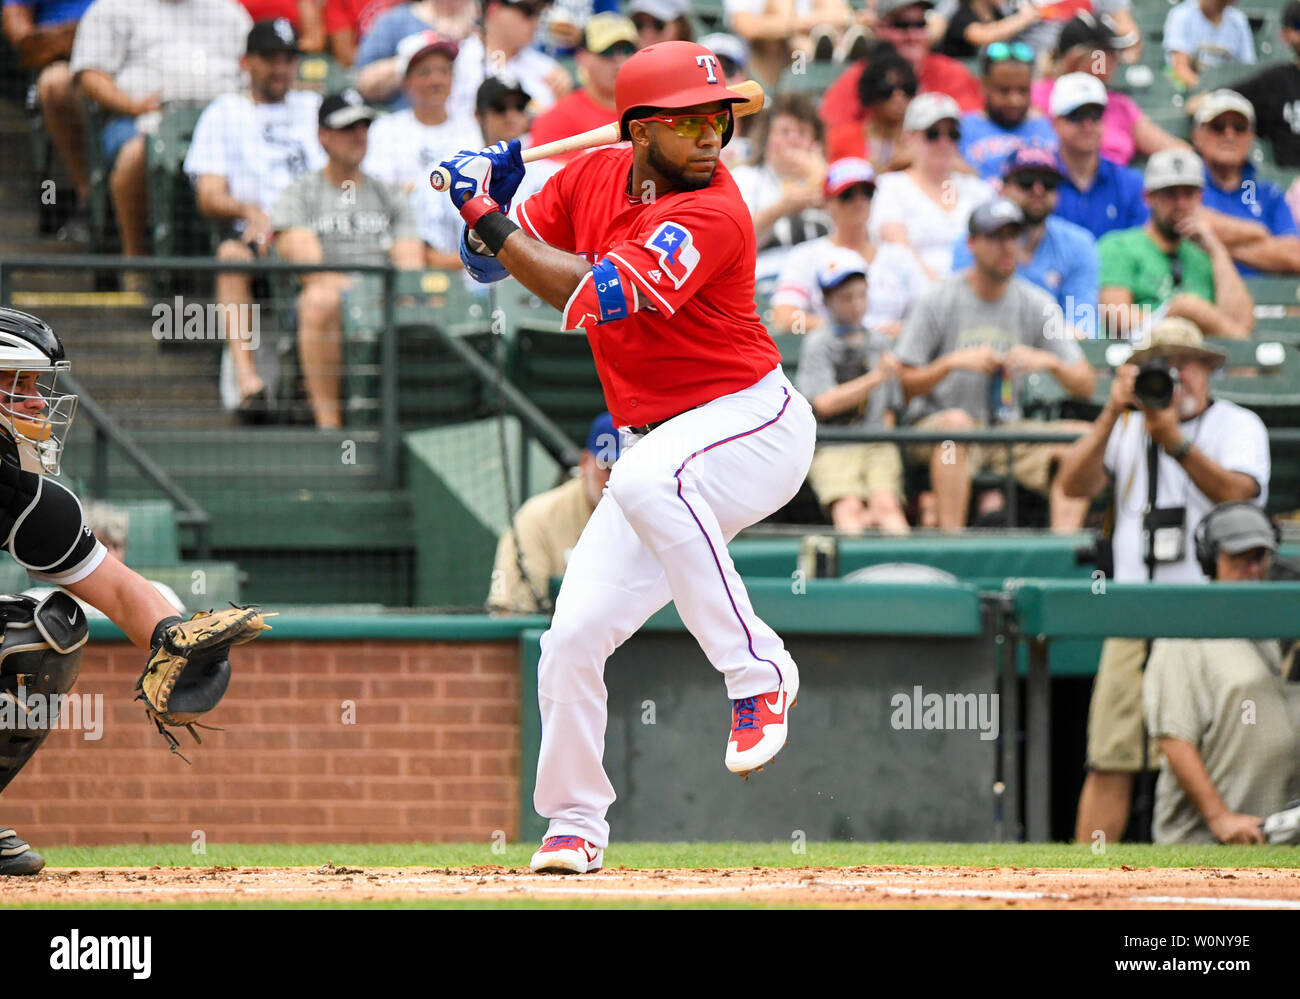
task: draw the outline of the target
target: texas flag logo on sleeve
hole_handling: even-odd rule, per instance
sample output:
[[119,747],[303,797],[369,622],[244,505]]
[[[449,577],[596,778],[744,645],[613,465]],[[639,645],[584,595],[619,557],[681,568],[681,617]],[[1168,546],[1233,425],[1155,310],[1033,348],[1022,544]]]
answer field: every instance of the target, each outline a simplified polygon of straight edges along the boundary
[[672,222],[663,222],[655,229],[646,245],[661,259],[660,269],[672,280],[675,288],[680,288],[691,274],[700,261],[700,252],[694,247],[692,234],[682,225]]

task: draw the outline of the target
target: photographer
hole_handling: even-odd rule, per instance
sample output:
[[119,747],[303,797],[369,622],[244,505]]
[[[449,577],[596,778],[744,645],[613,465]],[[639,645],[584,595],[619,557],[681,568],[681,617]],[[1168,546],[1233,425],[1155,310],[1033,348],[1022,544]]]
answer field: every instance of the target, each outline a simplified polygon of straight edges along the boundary
[[[1113,482],[1110,547],[1114,562],[1108,573],[1116,582],[1200,582],[1204,579],[1190,540],[1204,516],[1217,504],[1245,500],[1262,507],[1267,499],[1270,465],[1267,431],[1257,415],[1230,402],[1210,399],[1210,374],[1227,360],[1224,354],[1205,347],[1200,330],[1189,320],[1166,318],[1152,328],[1146,345],[1117,370],[1106,406],[1086,435],[1069,448],[1062,460],[1058,478],[1065,495],[1091,499]],[[1075,838],[1087,843],[1098,829],[1112,842],[1120,838],[1127,823],[1135,773],[1151,769],[1157,757],[1142,733],[1141,680],[1148,649],[1143,640],[1112,638],[1105,642],[1090,705],[1088,728],[1088,771],[1079,802]]]
[[[1155,843],[1264,843],[1263,817],[1281,810],[1300,793],[1300,683],[1288,682],[1282,647],[1278,640],[1214,639],[1159,639],[1154,642],[1143,683],[1143,700],[1150,733],[1158,740],[1163,760],[1156,787],[1153,834]],[[1229,503],[1215,507],[1202,521],[1195,544],[1197,558],[1209,578],[1222,582],[1243,583],[1265,581],[1278,548],[1278,530],[1260,509],[1250,503]],[[1243,701],[1252,702],[1253,722],[1243,724]]]

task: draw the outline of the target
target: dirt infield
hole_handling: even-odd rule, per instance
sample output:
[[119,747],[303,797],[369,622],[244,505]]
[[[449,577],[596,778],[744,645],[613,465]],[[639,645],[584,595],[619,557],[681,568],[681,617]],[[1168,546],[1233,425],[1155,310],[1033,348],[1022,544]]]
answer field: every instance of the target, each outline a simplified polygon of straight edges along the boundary
[[651,903],[728,902],[782,905],[896,907],[1062,908],[1300,908],[1300,869],[1059,869],[879,866],[838,868],[667,870],[611,868],[592,875],[559,877],[500,867],[458,869],[333,867],[317,868],[51,868],[32,878],[12,878],[0,885],[0,899],[6,904],[94,904],[168,902],[224,904],[314,900],[336,904],[367,904],[399,899],[476,901],[615,902],[629,899]]

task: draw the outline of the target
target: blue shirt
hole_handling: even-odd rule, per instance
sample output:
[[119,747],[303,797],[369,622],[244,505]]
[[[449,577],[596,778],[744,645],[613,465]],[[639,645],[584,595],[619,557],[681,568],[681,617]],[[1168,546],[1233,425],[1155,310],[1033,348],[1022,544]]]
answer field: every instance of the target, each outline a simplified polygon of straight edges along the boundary
[[[1098,254],[1096,240],[1088,231],[1077,225],[1055,216],[1045,218],[1045,230],[1030,262],[1017,265],[1017,275],[1053,295],[1068,321],[1089,339],[1096,339],[1096,318],[1099,291],[1098,280]],[[961,271],[973,265],[973,257],[964,236],[954,245],[953,272]]]
[[[1242,179],[1238,188],[1226,190],[1217,186],[1207,170],[1206,185],[1203,191],[1203,203],[1206,207],[1227,215],[1263,224],[1273,236],[1296,236],[1300,234],[1282,189],[1266,180],[1257,179],[1255,165],[1247,163],[1241,169]],[[1256,269],[1237,262],[1238,272],[1243,276],[1251,276],[1259,273]]]
[[1198,0],[1186,0],[1170,10],[1166,18],[1163,33],[1163,46],[1167,54],[1167,61],[1172,63],[1172,53],[1179,52],[1189,56],[1197,69],[1236,63],[1252,65],[1256,62],[1256,54],[1248,18],[1241,10],[1230,6],[1224,10],[1218,26],[1210,22],[1201,9]]
[[1059,199],[1056,215],[1086,229],[1098,240],[1109,231],[1141,226],[1148,220],[1149,212],[1143,197],[1143,177],[1135,170],[1120,166],[1102,158],[1089,191],[1079,191],[1062,167],[1063,181],[1059,189]]
[[79,21],[90,4],[91,0],[18,0],[4,0],[4,6],[22,6],[31,8],[34,27],[43,27],[52,26],[72,21]]
[[990,180],[999,177],[1005,158],[1021,147],[1039,148],[1052,151],[1057,149],[1058,141],[1051,124],[1037,110],[1031,110],[1029,116],[1016,128],[1008,130],[990,120],[984,111],[966,112],[961,121],[962,138],[960,146],[961,155],[977,172],[981,179]]

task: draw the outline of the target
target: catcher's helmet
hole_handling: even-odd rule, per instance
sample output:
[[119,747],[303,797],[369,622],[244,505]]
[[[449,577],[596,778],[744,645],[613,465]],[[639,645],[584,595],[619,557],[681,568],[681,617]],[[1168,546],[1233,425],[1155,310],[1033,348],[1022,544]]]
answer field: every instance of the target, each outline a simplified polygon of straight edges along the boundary
[[[651,45],[633,54],[618,71],[615,84],[616,100],[622,139],[629,139],[628,124],[644,108],[646,116],[659,109],[681,108],[718,101],[744,102],[746,98],[727,87],[716,55],[703,45],[686,41],[669,41]],[[725,145],[735,129],[729,128],[721,141]]]
[[[18,446],[24,469],[58,476],[65,436],[75,414],[77,395],[57,391],[57,374],[71,370],[63,344],[48,324],[35,316],[9,308],[0,307],[0,431],[8,433]],[[17,393],[17,382],[22,372],[37,373],[34,392]],[[38,399],[42,404],[39,410],[29,403]]]

